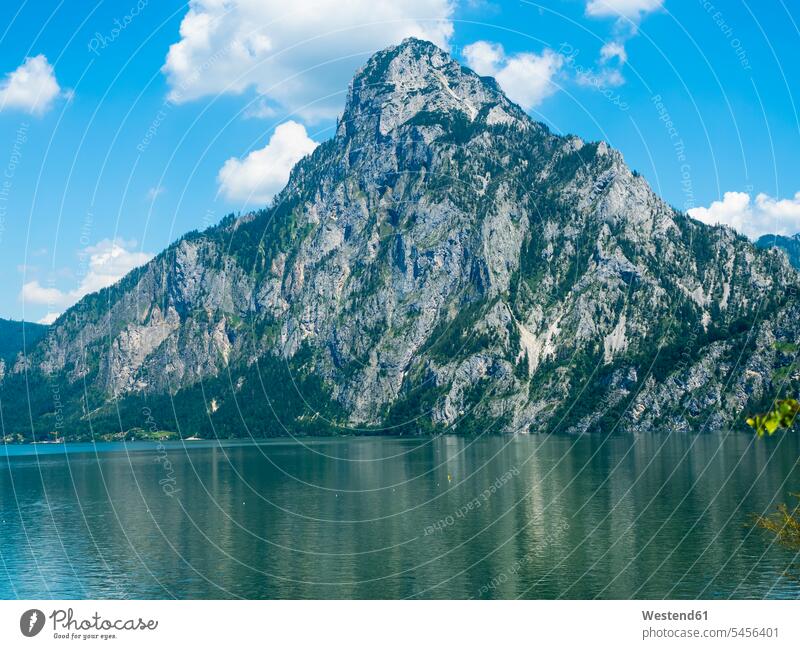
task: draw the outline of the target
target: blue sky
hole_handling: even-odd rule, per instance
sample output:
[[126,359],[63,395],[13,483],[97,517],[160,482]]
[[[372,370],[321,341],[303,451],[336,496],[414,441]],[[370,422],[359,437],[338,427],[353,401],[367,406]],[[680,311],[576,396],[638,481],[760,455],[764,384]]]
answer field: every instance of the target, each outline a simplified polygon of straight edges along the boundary
[[379,0],[298,0],[292,4],[270,0],[239,0],[75,2],[7,0],[0,8],[0,318],[37,320],[62,311],[87,292],[107,285],[190,229],[208,227],[228,213],[264,205],[284,181],[292,162],[332,135],[336,116],[342,109],[348,80],[370,53],[410,35],[430,38],[482,73],[494,75],[512,99],[556,131],[610,141],[667,201],[703,220],[728,223],[749,235],[800,232],[800,135],[797,52],[800,41],[800,6],[780,0],[756,3],[733,0],[554,0],[550,1],[412,0],[402,3]]

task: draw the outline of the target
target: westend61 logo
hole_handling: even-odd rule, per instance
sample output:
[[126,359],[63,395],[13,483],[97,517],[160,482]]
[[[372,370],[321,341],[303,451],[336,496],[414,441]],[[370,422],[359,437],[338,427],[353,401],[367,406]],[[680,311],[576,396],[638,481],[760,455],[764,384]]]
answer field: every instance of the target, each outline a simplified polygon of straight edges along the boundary
[[20,619],[20,630],[25,637],[34,637],[43,630],[47,618],[51,619],[54,638],[59,639],[87,640],[94,639],[101,639],[105,640],[115,638],[118,631],[154,631],[160,623],[156,620],[146,620],[142,618],[116,619],[108,619],[95,612],[90,618],[76,618],[73,609],[54,609],[47,617],[40,609],[31,609],[23,613]]

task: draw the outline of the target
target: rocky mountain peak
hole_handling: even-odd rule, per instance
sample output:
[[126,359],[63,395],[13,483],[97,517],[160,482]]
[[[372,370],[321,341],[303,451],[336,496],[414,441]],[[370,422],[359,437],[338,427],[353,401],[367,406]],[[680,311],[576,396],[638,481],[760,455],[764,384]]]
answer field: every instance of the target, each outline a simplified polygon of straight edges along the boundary
[[339,131],[339,135],[352,135],[357,130],[366,129],[370,136],[376,131],[385,137],[401,126],[410,124],[432,126],[445,116],[451,119],[456,115],[470,122],[481,118],[489,124],[514,122],[521,126],[527,123],[527,115],[506,98],[493,79],[482,77],[462,66],[443,50],[432,43],[414,38],[408,38],[398,45],[378,52],[358,71],[350,85],[346,107]]

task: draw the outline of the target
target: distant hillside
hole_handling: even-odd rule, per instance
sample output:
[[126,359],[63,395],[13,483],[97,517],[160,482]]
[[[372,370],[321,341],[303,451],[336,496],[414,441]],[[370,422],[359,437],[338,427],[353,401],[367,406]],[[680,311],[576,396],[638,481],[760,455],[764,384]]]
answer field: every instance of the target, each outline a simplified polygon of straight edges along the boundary
[[796,268],[800,269],[800,232],[791,237],[776,235],[765,235],[759,238],[755,245],[760,248],[765,249],[773,247],[779,248],[785,251],[792,265]]
[[30,349],[42,338],[48,328],[48,326],[27,322],[0,319],[0,359],[4,360],[7,364],[13,363],[17,355],[23,348]]

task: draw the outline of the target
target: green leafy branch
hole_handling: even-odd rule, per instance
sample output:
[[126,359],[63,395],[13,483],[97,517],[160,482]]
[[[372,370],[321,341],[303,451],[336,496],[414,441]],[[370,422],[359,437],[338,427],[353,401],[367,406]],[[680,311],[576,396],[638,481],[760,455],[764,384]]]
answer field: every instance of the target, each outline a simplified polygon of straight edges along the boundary
[[758,414],[746,419],[746,423],[754,429],[760,438],[766,434],[770,436],[779,429],[789,429],[792,427],[800,409],[800,403],[794,399],[785,399],[776,401],[772,409],[765,414]]
[[759,515],[754,516],[754,525],[770,532],[781,545],[789,549],[797,551],[800,547],[800,494],[790,494],[798,499],[798,504],[793,507],[783,503],[779,504],[775,512],[767,516]]

